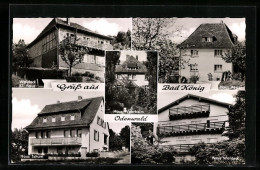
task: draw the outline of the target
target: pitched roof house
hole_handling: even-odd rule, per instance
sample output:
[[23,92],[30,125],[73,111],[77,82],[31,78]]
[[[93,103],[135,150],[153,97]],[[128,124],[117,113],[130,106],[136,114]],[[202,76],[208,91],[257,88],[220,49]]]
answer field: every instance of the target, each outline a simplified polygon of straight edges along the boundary
[[126,60],[121,64],[120,65],[116,65],[115,72],[117,79],[119,82],[119,83],[123,84],[130,81],[133,86],[143,86],[148,85],[148,82],[145,77],[147,70],[146,66],[142,62],[138,60],[138,56],[135,57],[131,55],[127,55],[126,58]]
[[229,125],[227,112],[228,113],[231,104],[200,96],[192,94],[187,94],[182,97],[163,107],[158,110],[158,123],[157,128],[155,125],[155,129],[161,137],[161,147],[172,146],[176,149],[178,154],[176,158],[176,162],[183,160],[191,160],[194,158],[189,154],[189,149],[195,144],[200,142],[209,143],[215,143],[221,141],[229,139],[221,134],[226,130]]
[[76,23],[71,22],[68,17],[66,21],[56,18],[54,18],[43,30],[27,47],[30,55],[33,59],[32,67],[36,67],[51,68],[52,66],[56,66],[60,69],[64,69],[68,68],[67,64],[63,61],[59,55],[58,47],[60,42],[61,42],[68,36],[75,39],[75,34],[78,40],[76,45],[87,47],[90,49],[88,54],[84,56],[83,62],[77,65],[73,68],[79,72],[85,70],[94,71],[98,71],[105,70],[99,66],[104,66],[104,50],[109,50],[113,48],[110,42],[113,38],[99,34],[88,29]]
[[32,123],[25,128],[29,133],[28,154],[40,154],[44,153],[53,154],[61,153],[65,154],[74,153],[81,153],[81,157],[85,157],[87,152],[109,150],[109,136],[108,123],[104,122],[104,101],[103,97],[98,97],[94,98],[84,99],[80,96],[79,96],[78,100],[74,101],[46,105],[42,110],[32,122]]
[[189,78],[193,76],[198,76],[200,81],[208,81],[209,79],[208,75],[210,72],[213,77],[213,80],[220,80],[223,72],[228,71],[232,73],[234,69],[232,63],[228,63],[223,60],[222,56],[229,52],[230,49],[236,44],[237,40],[237,36],[231,32],[231,30],[222,21],[219,23],[208,23],[202,24],[185,40],[178,46],[181,51],[181,56],[184,60],[189,61],[188,64],[184,64],[184,68],[180,70],[180,75]]

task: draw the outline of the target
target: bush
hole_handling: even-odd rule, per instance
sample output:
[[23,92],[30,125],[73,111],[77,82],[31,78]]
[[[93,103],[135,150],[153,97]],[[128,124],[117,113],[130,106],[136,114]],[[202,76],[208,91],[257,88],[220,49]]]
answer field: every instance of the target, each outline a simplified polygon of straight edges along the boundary
[[100,154],[97,152],[89,152],[85,155],[88,157],[98,157]]
[[195,83],[199,80],[199,76],[194,75],[193,74],[190,78],[191,83]]
[[24,78],[26,75],[26,79],[29,80],[33,81],[37,79],[39,79],[39,83],[40,85],[44,85],[44,84],[41,79],[63,79],[68,75],[68,71],[66,70],[47,69],[34,68],[21,68],[17,69],[17,75],[22,78]]
[[76,72],[71,75],[73,76],[81,76],[82,74],[78,72]]
[[80,76],[68,76],[70,77],[66,77],[66,81],[69,82],[82,82],[83,78]]
[[135,125],[132,125],[131,130],[131,162],[134,164],[152,164],[150,163],[157,164],[167,163],[172,164],[175,159],[176,151],[173,147],[165,146],[161,147],[148,144],[148,143],[142,136],[141,132],[141,128],[139,128]]
[[19,87],[19,84],[20,80],[24,80],[23,79],[15,75],[12,75],[12,87]]
[[87,71],[84,73],[80,75],[82,76],[86,76],[87,77],[94,78],[95,75],[94,74]]

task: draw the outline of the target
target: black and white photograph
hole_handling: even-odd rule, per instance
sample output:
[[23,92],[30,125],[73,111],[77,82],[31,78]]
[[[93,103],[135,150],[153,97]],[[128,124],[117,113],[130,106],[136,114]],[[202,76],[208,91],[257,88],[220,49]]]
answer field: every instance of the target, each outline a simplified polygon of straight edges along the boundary
[[237,89],[244,90],[245,88],[246,55],[245,38],[245,31],[246,27],[245,22],[245,18],[133,18],[133,31],[132,44],[134,50],[159,50],[159,55],[158,82],[161,83],[206,84],[211,84],[211,89],[217,89],[228,90]]
[[[110,124],[104,120],[104,92],[91,92],[87,93],[73,92],[54,92],[50,89],[28,89],[13,88],[12,109],[12,115],[11,148],[10,155],[11,163],[20,164],[52,163],[61,164],[120,164],[125,164],[130,163],[130,125],[124,123]],[[40,98],[37,96],[41,94]]]
[[105,99],[106,114],[157,114],[157,109],[156,105],[157,101],[157,65],[158,53],[155,51],[106,51],[106,82],[105,86],[106,90]]
[[245,164],[245,141],[246,123],[245,91],[231,90],[212,90],[207,93],[198,93],[194,92],[188,93],[175,93],[175,95],[165,92],[158,93],[158,122],[155,122],[153,133],[155,134],[153,139],[156,144],[154,147],[170,148],[175,151],[173,163],[176,164],[182,164],[205,165],[209,164],[224,165],[240,165]]
[[131,18],[14,18],[12,30],[13,34],[12,49],[12,87],[29,88],[43,87],[47,88],[51,88],[50,82],[66,82],[104,83],[105,61],[105,50],[116,50],[131,49],[131,36],[132,22]]

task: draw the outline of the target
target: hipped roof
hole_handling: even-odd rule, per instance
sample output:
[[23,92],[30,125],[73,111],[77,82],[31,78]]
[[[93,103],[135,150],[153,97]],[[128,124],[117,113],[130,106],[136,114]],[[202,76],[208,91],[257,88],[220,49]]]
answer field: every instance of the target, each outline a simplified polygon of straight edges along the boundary
[[[186,49],[193,48],[232,48],[234,45],[236,37],[226,25],[227,24],[221,23],[204,23],[206,24],[201,24],[191,35],[178,46],[180,48]],[[202,38],[205,37],[210,37],[214,38],[215,41],[211,42],[202,42]]]
[[[140,74],[144,74],[148,71],[147,70],[146,66],[134,57],[132,56],[127,56],[125,61],[121,64],[120,65],[116,65],[115,73],[123,73],[127,74],[128,73]],[[138,67],[138,69],[134,70],[127,69],[128,67],[132,68],[134,67]]]

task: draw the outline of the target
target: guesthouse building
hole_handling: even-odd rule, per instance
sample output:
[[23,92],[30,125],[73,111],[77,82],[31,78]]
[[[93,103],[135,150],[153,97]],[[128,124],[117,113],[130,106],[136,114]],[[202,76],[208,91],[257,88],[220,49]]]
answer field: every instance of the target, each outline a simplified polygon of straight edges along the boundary
[[224,61],[222,57],[232,51],[230,51],[237,42],[237,36],[231,32],[231,31],[223,21],[219,23],[208,23],[202,24],[185,40],[177,47],[180,49],[180,55],[181,61],[186,61],[181,64],[182,67],[179,70],[179,75],[188,79],[189,81],[191,77],[198,77],[198,81],[206,82],[210,80],[211,81],[220,81],[222,77],[223,72],[229,72],[233,73],[235,69],[232,63],[227,63],[229,62]]
[[59,45],[66,37],[70,37],[72,41],[77,39],[76,44],[79,46],[88,47],[89,51],[84,57],[82,62],[74,66],[72,72],[82,72],[88,71],[93,73],[101,77],[104,77],[104,72],[105,60],[104,58],[105,54],[105,50],[112,50],[113,48],[110,42],[113,38],[99,34],[84,27],[76,23],[70,22],[70,17],[65,20],[54,18],[43,30],[27,47],[28,48],[29,56],[33,59],[33,63],[29,66],[33,67],[44,68],[49,68],[68,69],[69,66],[63,61],[60,55],[59,50]]
[[81,154],[81,157],[86,157],[87,152],[92,152],[109,151],[109,126],[107,122],[104,122],[104,101],[103,97],[100,97],[84,99],[79,95],[78,100],[74,101],[64,102],[58,102],[54,104],[46,105],[32,122],[32,123],[25,128],[29,132],[28,147],[28,155],[35,154],[63,154],[67,155],[72,154]]
[[227,103],[222,102],[208,98],[190,94],[184,96],[161,108],[158,111],[158,124],[156,124],[154,130],[158,135],[160,139],[160,147],[173,146],[176,150],[178,154],[176,159],[191,160],[195,158],[190,156],[189,150],[193,145],[201,142],[208,143],[215,143],[229,139],[225,136],[223,134],[229,125],[228,118],[227,114],[231,105]]
[[116,65],[115,72],[118,85],[126,85],[134,87],[147,87],[148,85],[148,81],[146,77],[147,68],[146,67],[143,62],[142,62],[138,60],[138,56],[135,57],[131,55],[126,55],[126,60],[123,62]]

